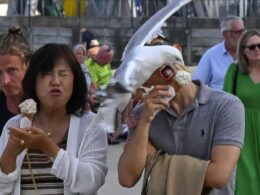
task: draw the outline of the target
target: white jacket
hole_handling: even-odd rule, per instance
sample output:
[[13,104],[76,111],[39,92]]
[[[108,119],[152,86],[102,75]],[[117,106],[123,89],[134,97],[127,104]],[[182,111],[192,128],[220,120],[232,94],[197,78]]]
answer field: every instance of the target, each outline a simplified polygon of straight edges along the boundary
[[[68,135],[67,146],[66,150],[60,149],[51,169],[51,173],[64,181],[64,195],[96,195],[99,188],[104,184],[107,171],[106,163],[107,149],[107,139],[106,132],[101,129],[87,129],[88,125],[95,115],[89,111],[81,117],[78,117],[74,115],[71,115]],[[1,166],[0,169],[0,195],[20,195],[20,177],[21,167],[26,151],[23,151],[17,158],[15,170],[7,175],[1,171]],[[0,138],[0,156],[1,156],[7,143],[9,135],[7,127],[13,126],[14,127],[19,127],[21,115],[17,115],[9,120],[6,124],[3,130],[2,135]]]

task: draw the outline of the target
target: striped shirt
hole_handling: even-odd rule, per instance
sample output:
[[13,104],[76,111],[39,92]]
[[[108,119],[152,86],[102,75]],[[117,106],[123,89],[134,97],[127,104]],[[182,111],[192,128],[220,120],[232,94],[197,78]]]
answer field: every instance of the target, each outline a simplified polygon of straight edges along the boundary
[[[63,195],[64,193],[64,187],[63,180],[62,180],[58,178],[54,175],[50,174],[51,166],[52,168],[53,163],[48,157],[48,156],[38,150],[28,150],[29,159],[31,164],[33,176],[34,176],[39,194],[44,195]],[[36,193],[33,182],[32,177],[32,176],[29,169],[27,157],[25,156],[24,160],[23,161],[21,173],[21,195],[35,195]],[[67,141],[67,136],[68,132],[66,134],[58,146],[63,149],[66,149]]]

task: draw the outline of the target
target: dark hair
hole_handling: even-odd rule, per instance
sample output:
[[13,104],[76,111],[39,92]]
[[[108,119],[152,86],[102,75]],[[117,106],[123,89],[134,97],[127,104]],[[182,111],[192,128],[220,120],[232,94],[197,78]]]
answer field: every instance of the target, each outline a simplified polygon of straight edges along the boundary
[[11,27],[10,26],[8,33],[4,33],[0,35],[0,55],[4,55],[8,54],[16,56],[18,56],[23,64],[28,65],[31,54],[29,44],[24,36],[20,27],[21,26],[16,25]]
[[86,43],[86,49],[87,51],[90,47],[91,39],[92,41],[95,37],[94,34],[90,31],[86,29],[82,32],[82,43]]
[[73,90],[72,94],[67,104],[67,114],[81,114],[85,112],[87,104],[86,103],[86,99],[87,89],[85,77],[80,65],[74,55],[72,51],[67,45],[61,44],[50,43],[45,45],[37,50],[32,56],[26,73],[22,83],[24,94],[23,100],[31,98],[37,102],[37,105],[39,105],[39,100],[36,94],[36,79],[39,74],[44,75],[46,74],[54,68],[55,64],[59,59],[63,59],[67,62],[71,69],[74,75]]

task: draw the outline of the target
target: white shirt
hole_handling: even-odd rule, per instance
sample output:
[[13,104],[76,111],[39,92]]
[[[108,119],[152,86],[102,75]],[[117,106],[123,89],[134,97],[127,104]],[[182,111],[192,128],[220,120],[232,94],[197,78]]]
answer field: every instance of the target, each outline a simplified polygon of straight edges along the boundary
[[[107,171],[106,163],[107,149],[107,139],[106,132],[101,129],[92,128],[92,129],[86,128],[95,115],[92,113],[87,111],[83,116],[79,117],[71,115],[66,151],[62,149],[60,149],[51,169],[51,174],[53,174],[64,181],[64,195],[74,195],[78,194],[87,195],[96,195],[99,188],[104,184]],[[20,174],[22,162],[26,152],[25,149],[17,158],[16,164],[17,166],[15,170],[7,175],[0,170],[0,195],[20,195]],[[0,138],[0,156],[1,156],[8,141],[9,136],[7,127],[13,126],[14,127],[19,127],[21,118],[21,115],[17,115],[9,120],[4,127],[2,135]]]

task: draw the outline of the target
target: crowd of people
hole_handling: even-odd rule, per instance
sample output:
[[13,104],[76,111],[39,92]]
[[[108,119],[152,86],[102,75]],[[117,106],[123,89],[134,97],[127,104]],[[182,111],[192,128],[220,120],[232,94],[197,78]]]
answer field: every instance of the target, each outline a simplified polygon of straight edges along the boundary
[[[202,57],[194,74],[191,78],[184,64],[165,64],[155,70],[142,87],[137,89],[125,110],[115,121],[117,129],[114,135],[106,133],[102,128],[96,129],[88,128],[98,109],[100,102],[95,98],[96,91],[105,88],[113,74],[111,67],[114,51],[109,45],[101,44],[89,30],[82,30],[82,42],[72,48],[63,44],[49,43],[32,52],[19,26],[11,27],[8,32],[0,35],[0,194],[84,194],[95,195],[104,183],[108,169],[106,163],[108,144],[117,144],[123,128],[127,130],[125,146],[118,163],[118,181],[124,187],[133,187],[144,173],[144,186],[141,193],[147,195],[199,194],[217,195],[257,195],[260,190],[257,184],[260,180],[259,160],[260,122],[260,108],[258,102],[260,95],[260,33],[254,30],[246,30],[242,19],[236,16],[228,16],[221,21],[220,27],[224,40],[206,51]],[[27,126],[23,125],[27,116],[19,111],[19,103],[29,99],[35,100],[37,110]],[[172,44],[163,34],[159,34],[144,47],[158,47],[165,45],[182,49],[178,43]]]

